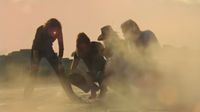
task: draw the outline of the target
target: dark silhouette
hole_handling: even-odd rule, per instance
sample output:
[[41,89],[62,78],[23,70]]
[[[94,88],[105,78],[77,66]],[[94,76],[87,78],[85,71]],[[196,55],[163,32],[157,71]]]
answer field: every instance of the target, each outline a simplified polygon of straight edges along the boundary
[[[99,37],[98,38],[99,41],[103,41],[104,45],[105,45],[105,49],[103,53],[104,56],[106,57],[107,61],[106,67],[104,72],[104,79],[102,83],[102,89],[100,93],[100,96],[103,97],[105,96],[107,90],[107,86],[109,85],[110,80],[113,80],[113,75],[117,76],[113,69],[121,65],[121,57],[125,49],[123,49],[124,43],[124,42],[113,29],[110,25],[107,25],[101,28],[101,33]],[[114,58],[115,61],[113,61],[113,56]],[[119,80],[121,77],[120,75],[120,77]],[[116,63],[113,63],[114,62]]]
[[[59,78],[60,81],[65,91],[70,90],[70,88],[68,85],[66,80],[63,79],[65,79],[64,68],[61,62],[62,62],[63,52],[64,48],[63,43],[63,39],[61,23],[57,20],[57,19],[53,18],[49,20],[48,20],[46,24],[39,27],[37,30],[34,41],[33,42],[31,53],[31,80],[30,82],[25,89],[25,96],[30,96],[33,91],[34,87],[35,79],[36,79],[36,75],[39,69],[39,65],[42,58],[48,59],[47,60],[53,68]],[[57,55],[54,51],[52,46],[54,41],[57,39],[58,40],[59,48],[59,53],[58,57]]]
[[119,37],[117,33],[117,31],[116,33],[110,25],[107,25],[101,28],[101,33],[98,38],[97,40],[102,41],[103,41],[104,45],[105,45],[105,49],[103,53],[106,58],[108,58],[112,57],[113,53],[115,52],[118,47],[118,45],[122,42]]
[[[103,49],[103,45],[101,43],[97,42],[91,42],[88,36],[84,33],[80,33],[78,36],[76,43],[76,50],[73,54],[74,59],[73,62],[71,70],[72,70],[72,74],[70,77],[71,82],[75,85],[81,89],[85,92],[87,92],[91,91],[91,95],[90,97],[91,99],[96,97],[96,90],[97,92],[100,88],[101,90],[101,83],[103,79],[103,73],[106,61],[103,56],[102,53]],[[99,86],[94,83],[97,82],[99,83]]]
[[125,39],[128,43],[129,47],[132,46],[132,45],[137,47],[138,49],[143,50],[147,49],[148,48],[152,48],[154,49],[160,47],[158,40],[153,32],[149,30],[143,31],[141,31],[138,25],[137,24],[137,23],[130,19],[131,20],[128,20],[121,24],[121,28],[124,35]]
[[[12,82],[12,83],[15,82],[20,85],[21,84],[27,79],[27,73],[30,73],[30,63],[31,49],[20,49],[22,50],[12,52],[7,55],[0,56],[0,83],[3,82],[7,83]],[[49,83],[53,83],[58,80],[55,79],[55,73],[53,69],[47,60],[42,60],[40,63],[40,69],[38,73],[37,74],[38,79],[42,78],[43,80],[47,80],[45,81],[37,81],[37,84],[43,83],[48,84],[49,81]],[[62,61],[62,63],[65,69],[65,71],[69,71],[72,60],[67,58],[63,58]]]
[[[157,51],[160,49],[160,45],[158,40],[153,32],[149,30],[142,31],[137,24],[137,23],[130,19],[130,20],[125,21],[121,26],[122,31],[125,38],[125,40],[127,44],[128,53],[134,53],[139,55],[140,60],[139,64],[138,65],[132,67],[134,75],[135,75],[135,79],[144,81],[146,76],[151,77],[151,80],[148,80],[145,85],[143,81],[143,87],[146,86],[147,88],[152,85],[154,85],[154,87],[157,87],[160,76],[160,73],[157,66],[158,66],[157,62],[154,60],[154,56],[155,56]],[[146,67],[135,68],[140,64],[144,64],[145,66]],[[137,83],[137,81],[135,80],[135,85],[142,85],[142,84]],[[137,59],[136,57],[135,60]],[[153,86],[152,87],[153,89]]]

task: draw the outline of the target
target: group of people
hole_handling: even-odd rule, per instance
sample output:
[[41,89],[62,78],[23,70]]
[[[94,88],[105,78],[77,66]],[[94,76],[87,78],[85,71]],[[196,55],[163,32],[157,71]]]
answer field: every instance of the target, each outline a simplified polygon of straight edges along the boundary
[[[38,28],[33,42],[31,56],[31,80],[25,89],[25,95],[28,96],[32,93],[33,89],[33,83],[35,83],[36,75],[39,69],[39,64],[42,58],[46,58],[55,71],[60,81],[62,86],[67,94],[71,97],[75,97],[74,93],[71,86],[72,85],[76,86],[85,92],[91,92],[91,96],[88,98],[93,99],[97,97],[97,91],[101,90],[100,91],[99,97],[103,97],[106,93],[109,80],[115,77],[116,71],[115,69],[121,70],[127,67],[125,63],[131,58],[124,59],[126,53],[130,56],[136,52],[142,55],[146,55],[150,49],[159,48],[159,43],[153,32],[149,30],[145,31],[140,30],[139,26],[132,19],[128,20],[121,24],[121,28],[123,33],[124,39],[120,38],[116,31],[113,30],[112,26],[108,25],[101,28],[101,35],[96,39],[99,41],[91,41],[89,37],[83,32],[78,34],[76,42],[76,50],[72,53],[73,59],[70,72],[66,75],[64,68],[62,65],[62,60],[64,49],[63,41],[62,28],[61,24],[56,18],[52,18],[43,25]],[[58,56],[54,51],[52,47],[53,43],[56,39],[58,40],[59,50]],[[119,79],[123,79],[123,72],[119,77]]]

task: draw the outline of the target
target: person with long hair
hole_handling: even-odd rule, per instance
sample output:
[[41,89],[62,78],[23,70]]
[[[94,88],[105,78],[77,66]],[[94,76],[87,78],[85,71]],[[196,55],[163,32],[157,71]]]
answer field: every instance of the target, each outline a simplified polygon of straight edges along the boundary
[[[34,84],[36,79],[36,75],[39,70],[39,65],[42,58],[45,58],[50,64],[56,73],[66,93],[68,89],[69,91],[69,86],[68,86],[66,81],[65,80],[64,68],[62,64],[62,59],[64,50],[63,39],[62,28],[61,24],[57,19],[53,18],[50,18],[45,24],[38,27],[36,33],[35,37],[33,41],[31,52],[31,77],[29,82],[26,87],[24,91],[25,97],[29,97],[32,93],[34,89]],[[59,54],[55,53],[53,47],[53,42],[55,41],[58,40],[59,52]]]
[[[72,75],[71,73],[70,79],[71,83],[76,86],[82,90],[86,93],[87,93],[90,91],[91,91],[91,95],[88,99],[92,99],[96,98],[97,94],[95,93],[99,90],[101,90],[101,83],[103,79],[103,74],[104,68],[106,61],[103,56],[102,54],[103,50],[103,46],[101,43],[97,42],[91,42],[88,36],[84,33],[79,33],[77,37],[76,44],[76,50],[73,54],[74,59],[71,67]],[[99,85],[94,84],[97,82]]]

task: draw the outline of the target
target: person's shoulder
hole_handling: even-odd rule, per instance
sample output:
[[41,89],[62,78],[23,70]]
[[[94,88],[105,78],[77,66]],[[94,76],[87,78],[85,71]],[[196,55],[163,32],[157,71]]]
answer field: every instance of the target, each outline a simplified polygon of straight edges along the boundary
[[142,32],[142,40],[148,42],[148,41],[158,44],[158,46],[160,46],[159,43],[159,41],[155,35],[153,31],[149,30],[146,30]]
[[142,31],[141,38],[146,39],[156,39],[156,37],[153,31],[149,30],[144,30],[146,31]]
[[96,45],[102,45],[100,42],[96,41],[91,41],[91,44]]
[[146,30],[141,32],[143,33],[141,34],[151,36],[155,36],[154,32],[150,30]]
[[37,30],[38,31],[42,31],[44,28],[44,26],[42,25],[38,27]]
[[91,47],[103,48],[104,47],[102,43],[96,41],[92,41],[91,43]]
[[93,54],[97,54],[103,51],[104,49],[104,47],[102,43],[96,41],[92,41],[91,44],[90,48],[91,46],[91,53]]

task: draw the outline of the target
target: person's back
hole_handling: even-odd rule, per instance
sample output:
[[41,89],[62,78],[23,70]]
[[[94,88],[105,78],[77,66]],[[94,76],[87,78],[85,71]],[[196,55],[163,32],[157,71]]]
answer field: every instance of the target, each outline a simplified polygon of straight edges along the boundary
[[149,51],[147,52],[155,50],[161,47],[160,46],[160,45],[158,40],[153,32],[149,30],[144,30],[146,31],[142,31],[139,37],[136,41],[135,43],[137,47],[141,52],[142,49],[142,53],[144,51]]
[[102,55],[102,53],[104,49],[104,47],[100,42],[92,41],[90,44],[91,49],[91,53],[94,55]]
[[158,40],[153,32],[149,30],[142,31],[139,27],[136,22],[130,19],[130,20],[125,21],[121,26],[123,34],[125,38],[125,39],[128,43],[128,50],[129,48],[131,52],[132,50],[133,49],[139,51],[139,52],[142,51],[142,52],[151,49],[159,48],[160,46]]
[[151,47],[160,47],[159,41],[158,40],[153,32],[149,30],[144,30],[146,31],[142,31],[139,37],[136,42],[136,45],[140,47],[146,48]]
[[88,47],[89,51],[85,54],[84,53],[84,57],[79,54],[81,54],[80,52],[82,51],[78,51],[77,49],[77,51],[73,53],[74,58],[77,59],[83,59],[83,60],[86,65],[88,69],[91,74],[89,75],[97,75],[95,74],[99,71],[103,71],[106,63],[106,61],[103,55],[103,52],[104,48],[102,44],[98,42],[92,41],[91,43],[90,41],[89,48]]
[[34,40],[32,48],[36,50],[46,50],[53,47],[52,46],[52,45],[55,40],[54,38],[53,38],[49,35],[48,34],[46,28],[44,26],[40,26],[37,30],[38,33],[37,34]]
[[103,72],[105,67],[106,61],[103,55],[104,47],[101,43],[93,41],[92,43],[91,41],[90,48],[90,56],[91,54],[90,58],[91,56],[90,62],[91,60],[91,65],[89,65],[89,68],[91,72],[93,72],[92,74],[96,75],[97,73],[101,71],[102,72]]

